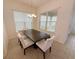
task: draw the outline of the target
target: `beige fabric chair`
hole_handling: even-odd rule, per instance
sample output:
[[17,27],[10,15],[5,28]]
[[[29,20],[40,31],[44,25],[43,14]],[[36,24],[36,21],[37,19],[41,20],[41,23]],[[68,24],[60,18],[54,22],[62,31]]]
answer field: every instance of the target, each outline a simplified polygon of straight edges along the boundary
[[33,45],[35,43],[32,41],[24,35],[22,33],[18,33],[18,39],[20,43],[20,45],[24,50],[24,56],[25,54],[25,49]]
[[46,40],[43,39],[43,40],[36,43],[36,44],[43,52],[44,59],[45,59],[45,53],[50,47],[50,51],[51,51],[51,47],[53,43],[53,40],[55,36],[51,36],[53,37],[49,38]]

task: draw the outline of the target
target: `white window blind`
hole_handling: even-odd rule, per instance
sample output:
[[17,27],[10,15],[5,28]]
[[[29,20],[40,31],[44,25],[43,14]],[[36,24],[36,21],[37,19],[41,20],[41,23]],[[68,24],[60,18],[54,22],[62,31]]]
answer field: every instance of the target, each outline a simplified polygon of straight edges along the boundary
[[54,32],[55,30],[56,25],[56,21],[57,17],[55,16],[48,16],[47,25],[47,31],[51,31]]
[[21,12],[15,11],[14,12],[14,18],[15,22],[16,30],[17,31],[25,29],[31,29],[32,27],[32,17],[30,17],[29,18],[28,13]]
[[49,16],[41,15],[40,18],[40,29],[47,31],[55,32],[56,24],[57,16]]
[[40,29],[45,30],[46,24],[46,16],[45,15],[41,15],[40,20]]

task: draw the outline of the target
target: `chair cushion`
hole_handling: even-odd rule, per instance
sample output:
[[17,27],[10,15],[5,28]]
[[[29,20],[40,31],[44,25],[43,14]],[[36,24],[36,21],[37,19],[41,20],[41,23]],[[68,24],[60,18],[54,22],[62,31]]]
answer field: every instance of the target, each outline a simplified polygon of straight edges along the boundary
[[19,32],[18,35],[17,35],[24,49],[25,48],[26,48],[32,45],[33,44],[35,43],[26,37],[28,36],[26,36],[21,32]]
[[46,52],[49,47],[50,49],[51,44],[50,46],[46,44],[48,43],[46,39],[45,41],[44,39],[36,43],[37,46],[45,52]]
[[45,52],[50,48],[53,42],[54,36],[50,38],[49,38],[46,40],[44,39],[36,43],[37,46]]
[[21,39],[21,43],[23,46],[23,48],[26,48],[34,44],[34,42],[27,38],[25,39]]
[[21,39],[26,39],[28,37],[21,32],[19,32],[17,36],[19,39],[23,38]]

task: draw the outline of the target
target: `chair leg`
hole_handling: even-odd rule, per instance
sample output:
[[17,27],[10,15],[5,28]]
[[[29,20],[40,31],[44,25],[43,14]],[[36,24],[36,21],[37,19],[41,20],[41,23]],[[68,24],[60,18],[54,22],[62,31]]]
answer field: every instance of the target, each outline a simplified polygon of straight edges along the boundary
[[50,53],[51,51],[51,46],[50,48]]
[[23,48],[22,43],[21,45],[21,41],[20,44],[21,48]]
[[24,56],[25,54],[25,48],[24,50]]
[[19,42],[19,37],[18,39],[18,44]]
[[43,52],[43,59],[45,59],[45,52]]

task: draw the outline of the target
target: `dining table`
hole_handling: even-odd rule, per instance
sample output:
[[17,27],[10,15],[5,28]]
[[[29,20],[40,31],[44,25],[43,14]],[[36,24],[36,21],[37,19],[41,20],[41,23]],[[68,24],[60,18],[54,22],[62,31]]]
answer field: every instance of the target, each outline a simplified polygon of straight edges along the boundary
[[34,29],[27,29],[29,30],[25,30],[23,31],[24,35],[25,35],[31,40],[34,42],[34,45],[33,45],[36,49],[37,45],[36,47],[36,42],[40,41],[44,39],[47,40],[45,39],[50,38],[50,35],[44,32]]
[[[24,54],[25,56],[25,52],[26,48],[29,48],[31,46],[35,48],[39,48],[37,45],[38,42],[42,40],[48,40],[46,39],[50,38],[50,34],[49,34],[45,32],[40,31],[35,29],[30,29],[26,30],[21,30],[17,33],[23,35],[23,38],[25,38],[20,41],[20,39],[18,37],[18,42],[20,42],[20,45],[23,49],[23,44],[22,43],[23,41],[22,40],[28,41],[28,42],[24,42],[29,45],[28,43],[29,42],[33,43],[33,44],[29,46],[24,48]],[[22,37],[21,36],[21,38],[22,38]],[[26,40],[26,38],[27,38],[27,39]],[[30,42],[30,40],[31,40],[31,41]],[[21,41],[22,41],[22,42],[21,43]],[[40,50],[41,50],[41,49],[40,48]]]
[[50,35],[44,32],[33,29],[27,29],[29,30],[25,30],[24,33],[27,37],[35,43],[44,39],[50,38]]

